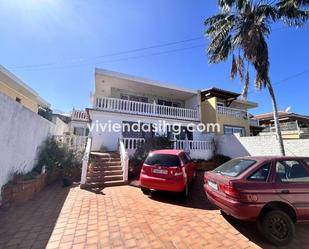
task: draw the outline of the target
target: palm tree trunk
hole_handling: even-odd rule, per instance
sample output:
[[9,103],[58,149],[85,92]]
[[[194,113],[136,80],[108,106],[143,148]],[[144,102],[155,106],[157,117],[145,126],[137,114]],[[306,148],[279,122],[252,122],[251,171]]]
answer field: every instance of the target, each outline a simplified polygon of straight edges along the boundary
[[284,145],[283,141],[282,136],[281,130],[279,122],[278,109],[276,100],[274,91],[272,86],[271,83],[268,83],[267,86],[268,89],[272,100],[273,112],[275,126],[276,130],[276,134],[278,139],[281,153],[282,156],[285,156],[285,152]]

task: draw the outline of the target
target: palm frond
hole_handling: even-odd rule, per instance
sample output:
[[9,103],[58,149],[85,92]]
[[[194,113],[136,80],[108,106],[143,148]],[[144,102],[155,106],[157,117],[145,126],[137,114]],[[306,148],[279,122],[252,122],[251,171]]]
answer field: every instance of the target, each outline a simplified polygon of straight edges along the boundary
[[243,58],[239,55],[237,61],[237,71],[241,81],[244,81],[244,62]]
[[306,9],[309,5],[309,0],[282,0],[277,3],[278,13],[279,17],[288,25],[291,26],[303,26],[309,19],[309,13],[308,8]]
[[242,91],[242,95],[244,99],[247,99],[249,86],[250,84],[250,78],[249,71],[247,71],[246,74],[245,78],[243,83],[244,83],[243,89]]
[[256,15],[256,17],[260,17],[269,18],[274,21],[276,21],[278,18],[279,17],[278,10],[276,7],[266,4],[262,4],[262,5],[257,6],[255,11]]
[[237,73],[237,64],[236,59],[234,53],[233,55],[231,69],[230,75],[230,79],[233,80],[235,77]]
[[231,37],[230,34],[227,38],[221,41],[217,44],[212,46],[212,44],[211,43],[208,49],[209,62],[212,63],[217,63],[221,61],[223,61],[227,59],[231,51],[232,46],[231,45]]

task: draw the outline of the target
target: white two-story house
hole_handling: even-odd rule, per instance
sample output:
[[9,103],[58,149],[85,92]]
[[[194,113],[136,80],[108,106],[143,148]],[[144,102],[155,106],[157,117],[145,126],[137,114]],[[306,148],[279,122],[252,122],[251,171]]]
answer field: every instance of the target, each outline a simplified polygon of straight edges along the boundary
[[[92,108],[87,108],[87,112],[89,119],[89,137],[83,162],[82,181],[81,179],[82,186],[99,186],[111,184],[120,184],[124,182],[128,179],[128,158],[132,156],[139,145],[143,145],[146,139],[156,136],[165,136],[172,140],[174,148],[179,149],[183,149],[189,152],[192,158],[197,159],[210,159],[213,155],[213,145],[212,140],[202,139],[206,135],[194,129],[189,128],[199,124],[201,120],[200,108],[201,102],[200,92],[195,90],[191,90],[165,84],[155,81],[111,71],[100,69],[95,69],[95,90],[92,96]],[[103,160],[98,164],[98,158]]]
[[[93,107],[88,109],[89,116],[92,126],[91,132],[92,142],[92,151],[113,151],[117,150],[120,138],[125,142],[126,148],[130,151],[134,150],[137,141],[141,141],[146,138],[158,135],[165,135],[175,142],[175,147],[180,148],[184,147],[183,140],[189,140],[191,145],[193,142],[200,144],[192,147],[199,147],[202,141],[200,132],[187,129],[187,125],[197,125],[201,122],[200,107],[201,103],[200,92],[196,90],[191,90],[165,84],[155,81],[101,69],[95,69],[95,90],[92,95]],[[125,124],[132,129],[121,129],[121,131],[111,131],[108,127],[110,127],[115,123],[122,125]],[[132,131],[135,124],[139,123],[139,127],[147,127],[142,131]],[[173,134],[172,129],[166,128],[174,125],[178,126],[177,135]],[[205,144],[210,141],[204,141]]]

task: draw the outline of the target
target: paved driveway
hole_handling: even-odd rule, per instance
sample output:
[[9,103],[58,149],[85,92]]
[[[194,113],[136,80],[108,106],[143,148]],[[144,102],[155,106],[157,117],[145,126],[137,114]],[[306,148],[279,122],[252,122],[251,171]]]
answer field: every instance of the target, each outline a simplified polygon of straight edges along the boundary
[[[113,187],[96,192],[92,192],[79,189],[79,187],[63,188],[58,184],[46,188],[33,200],[21,205],[15,205],[9,208],[0,210],[0,248],[30,248],[35,249],[50,248],[176,248],[256,248],[260,247],[271,248],[271,246],[262,241],[255,228],[254,224],[228,220],[221,216],[219,211],[208,203],[201,189],[201,182],[197,181],[191,190],[191,196],[185,203],[176,196],[165,193],[155,193],[150,197],[144,196],[138,188],[129,186]],[[287,248],[309,248],[309,243],[307,239],[309,231],[309,225],[297,226],[297,239]]]

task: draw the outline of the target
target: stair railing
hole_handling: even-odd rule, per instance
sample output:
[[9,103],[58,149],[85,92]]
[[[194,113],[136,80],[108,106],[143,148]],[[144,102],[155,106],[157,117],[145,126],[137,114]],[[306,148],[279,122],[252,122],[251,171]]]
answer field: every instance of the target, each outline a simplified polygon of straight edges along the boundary
[[126,183],[128,180],[128,172],[129,160],[128,153],[126,151],[124,143],[122,139],[119,139],[119,150],[121,162],[121,164],[123,172],[123,178]]
[[82,164],[81,181],[81,185],[86,184],[86,180],[88,167],[88,164],[90,156],[92,142],[92,138],[88,136],[87,143],[84,155],[82,160]]

